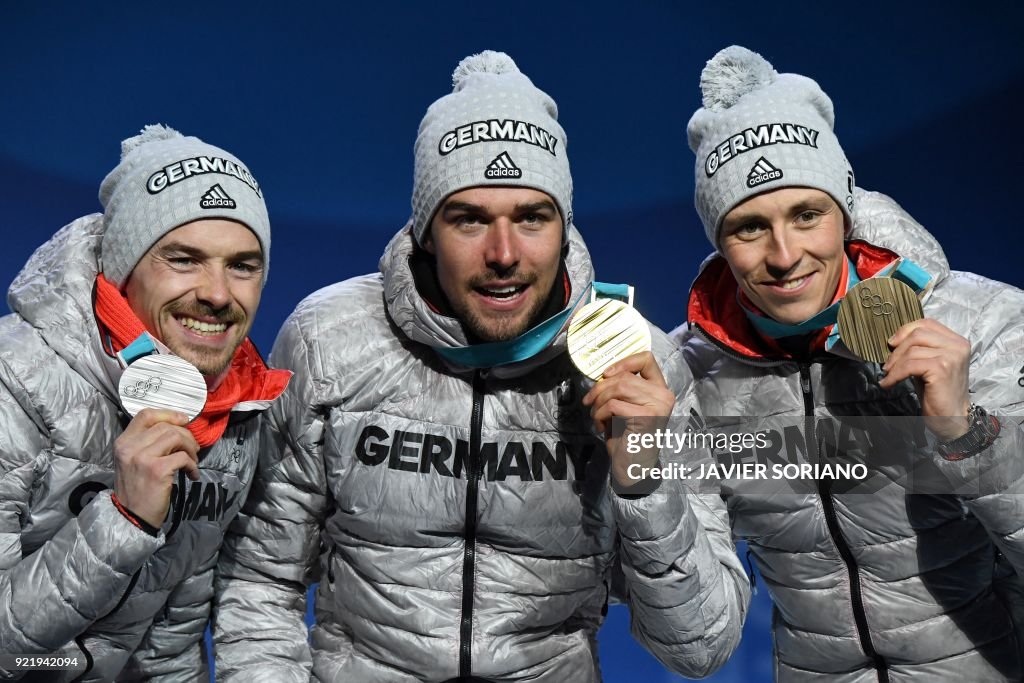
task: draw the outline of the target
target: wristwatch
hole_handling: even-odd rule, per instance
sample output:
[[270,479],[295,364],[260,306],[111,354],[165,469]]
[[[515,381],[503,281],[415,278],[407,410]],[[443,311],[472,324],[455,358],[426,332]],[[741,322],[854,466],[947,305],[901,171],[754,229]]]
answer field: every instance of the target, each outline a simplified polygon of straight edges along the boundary
[[938,444],[938,452],[945,459],[949,461],[958,461],[974,456],[992,445],[1000,432],[1000,424],[997,418],[990,416],[984,408],[972,403],[967,414],[970,426],[965,434],[958,438]]

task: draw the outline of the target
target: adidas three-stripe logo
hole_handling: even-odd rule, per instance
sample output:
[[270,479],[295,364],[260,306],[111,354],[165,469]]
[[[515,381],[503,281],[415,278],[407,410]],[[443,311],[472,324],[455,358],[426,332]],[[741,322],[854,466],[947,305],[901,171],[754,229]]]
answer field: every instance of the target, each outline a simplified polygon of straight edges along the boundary
[[219,183],[214,185],[202,195],[200,205],[202,209],[225,208],[236,209],[236,203],[223,189]]
[[762,156],[757,161],[748,173],[747,180],[748,187],[754,187],[763,183],[783,177],[783,172],[779,169],[775,167]]
[[489,179],[504,178],[520,178],[522,174],[520,169],[514,163],[507,152],[503,152],[490,162],[485,171],[485,177]]

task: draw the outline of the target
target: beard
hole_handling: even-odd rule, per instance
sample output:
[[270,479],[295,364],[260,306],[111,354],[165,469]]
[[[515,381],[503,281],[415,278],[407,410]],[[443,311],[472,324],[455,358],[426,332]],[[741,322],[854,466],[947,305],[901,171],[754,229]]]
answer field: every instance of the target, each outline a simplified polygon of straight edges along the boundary
[[188,345],[174,343],[166,345],[172,352],[195,366],[204,377],[215,377],[224,371],[230,364],[238,347],[242,340],[228,348],[217,350],[205,348],[199,348]]
[[196,318],[213,318],[219,323],[227,323],[229,332],[239,335],[235,341],[220,349],[194,345],[174,339],[164,343],[174,354],[186,360],[196,367],[203,376],[215,377],[229,367],[239,346],[244,341],[247,331],[244,327],[246,320],[245,312],[232,304],[222,309],[216,309],[196,303],[187,304],[175,302],[167,307],[167,311],[175,321],[173,324],[179,324],[176,319],[181,316]]
[[[450,303],[456,315],[471,335],[485,342],[500,342],[514,339],[530,329],[539,313],[543,310],[551,293],[551,286],[540,296],[536,296],[525,309],[505,314],[480,315],[469,303],[469,297],[464,297]],[[474,278],[469,284],[472,289],[485,287],[500,278],[494,274]],[[519,275],[523,283],[530,286],[528,293],[535,296],[538,279],[537,274]],[[514,277],[518,273],[513,272],[502,274],[504,278]]]
[[466,307],[461,311],[457,305],[455,310],[459,318],[471,334],[485,342],[501,342],[516,338],[528,330],[537,313],[544,307],[544,299],[539,299],[531,305],[529,310],[509,317],[498,318],[481,316]]

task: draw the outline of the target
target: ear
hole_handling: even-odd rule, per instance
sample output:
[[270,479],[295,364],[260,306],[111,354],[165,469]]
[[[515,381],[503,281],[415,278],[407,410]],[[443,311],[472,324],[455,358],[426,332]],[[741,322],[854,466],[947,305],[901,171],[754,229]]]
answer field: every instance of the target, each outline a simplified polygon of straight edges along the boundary
[[421,246],[427,252],[436,257],[436,248],[432,236],[432,231],[428,228],[427,232],[423,236]]

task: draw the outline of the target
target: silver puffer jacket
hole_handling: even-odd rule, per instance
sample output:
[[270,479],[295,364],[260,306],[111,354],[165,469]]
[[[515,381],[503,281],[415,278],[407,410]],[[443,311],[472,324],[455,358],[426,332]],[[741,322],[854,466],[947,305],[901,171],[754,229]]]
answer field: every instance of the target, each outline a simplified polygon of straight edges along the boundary
[[[308,297],[286,322],[275,345],[272,361],[297,372],[281,404],[275,405],[252,494],[228,534],[218,573],[214,632],[218,678],[237,681],[337,681],[382,682],[445,681],[468,673],[487,681],[587,682],[601,680],[595,639],[611,593],[622,595],[632,609],[634,634],[670,668],[691,676],[707,675],[725,661],[737,643],[750,589],[733,547],[721,497],[686,497],[668,483],[648,497],[623,499],[610,491],[608,455],[591,428],[580,379],[564,352],[564,327],[553,342],[529,360],[480,372],[446,364],[432,347],[465,348],[465,336],[457,320],[433,312],[418,292],[409,265],[413,239],[405,229],[392,240],[381,261],[382,275],[366,275],[326,288]],[[678,398],[676,412],[690,411],[689,374],[678,350],[664,334],[653,329],[655,355]],[[594,278],[588,252],[573,227],[566,262],[573,307]],[[317,579],[316,622],[309,639],[303,622],[304,586]]]
[[[982,495],[912,495],[898,485],[883,486],[873,492],[839,491],[825,486],[810,494],[734,495],[727,499],[734,536],[747,541],[775,603],[773,622],[776,678],[784,682],[1024,681],[1024,668],[1013,613],[1019,613],[1020,582],[1014,572],[1024,575],[1024,444],[1021,424],[1024,413],[1024,291],[968,273],[950,272],[942,250],[932,237],[887,196],[860,191],[852,236],[914,260],[940,280],[923,302],[923,312],[971,341],[970,399],[1002,418],[1000,437],[990,449],[961,463],[944,463],[929,445],[920,456],[936,463],[950,483],[969,481],[979,465],[991,472]],[[699,402],[705,415],[819,416],[824,417],[920,415],[920,402],[910,381],[888,391],[878,388],[880,366],[824,354],[803,363],[740,352],[738,341],[743,336],[725,311],[735,298],[720,295],[730,271],[712,258],[707,261],[691,292],[690,325],[675,332],[694,375]],[[717,289],[716,301],[704,298],[704,315],[693,316],[695,299]]]
[[108,489],[114,484],[112,444],[129,422],[117,403],[118,363],[102,350],[92,300],[103,219],[98,213],[73,222],[37,250],[10,288],[8,302],[15,313],[0,319],[0,653],[7,655],[53,653],[86,663],[87,671],[0,671],[0,677],[49,682],[73,680],[98,681],[148,679],[194,681],[209,677],[200,643],[209,615],[216,558],[225,527],[238,511],[256,469],[258,433],[256,414],[267,403],[249,402],[247,411],[234,413],[222,440],[200,452],[201,481],[193,483],[181,474],[172,496],[172,510],[156,538],[137,528],[113,506]]

